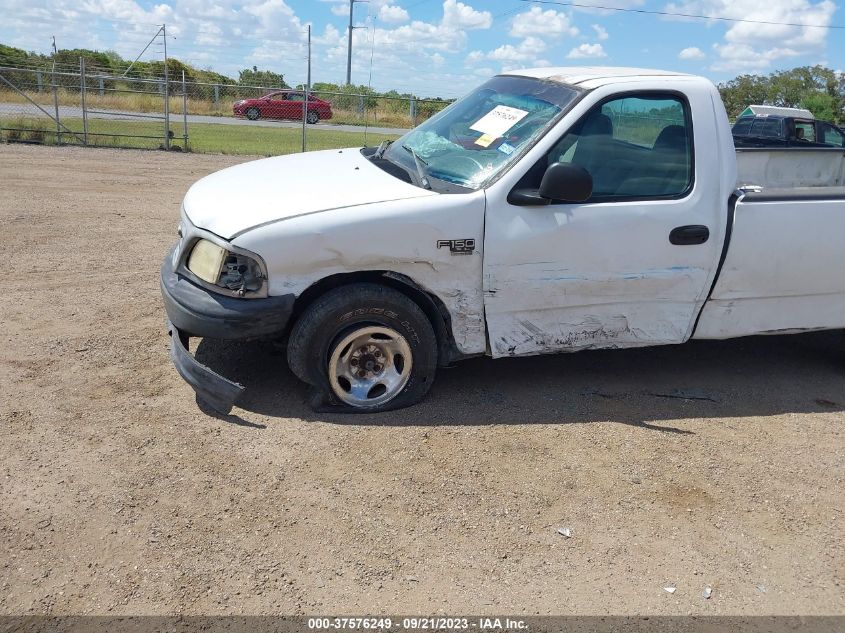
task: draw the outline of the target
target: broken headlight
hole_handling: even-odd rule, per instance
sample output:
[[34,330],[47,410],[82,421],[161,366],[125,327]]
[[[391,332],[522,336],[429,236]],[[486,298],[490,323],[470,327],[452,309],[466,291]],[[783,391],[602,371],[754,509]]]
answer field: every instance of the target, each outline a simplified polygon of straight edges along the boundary
[[208,240],[201,239],[196,242],[187,260],[187,268],[200,279],[208,283],[230,291],[239,296],[243,296],[248,292],[259,291],[263,286],[264,275],[258,262],[254,259],[241,253],[229,251]]

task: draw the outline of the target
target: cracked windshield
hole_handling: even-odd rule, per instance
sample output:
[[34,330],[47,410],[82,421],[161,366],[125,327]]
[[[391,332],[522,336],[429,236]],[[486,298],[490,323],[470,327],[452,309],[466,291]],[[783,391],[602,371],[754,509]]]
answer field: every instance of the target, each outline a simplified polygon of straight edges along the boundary
[[552,124],[578,94],[574,89],[552,81],[502,75],[492,79],[393,143],[383,156],[408,170],[418,185],[436,190],[449,188],[449,184],[471,189],[481,188],[533,143],[548,126]]

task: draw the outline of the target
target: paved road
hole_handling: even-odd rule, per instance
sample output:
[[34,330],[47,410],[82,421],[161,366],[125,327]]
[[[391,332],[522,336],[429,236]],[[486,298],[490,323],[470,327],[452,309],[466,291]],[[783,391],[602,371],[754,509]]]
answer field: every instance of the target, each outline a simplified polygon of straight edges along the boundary
[[[247,125],[265,127],[301,128],[301,121],[290,121],[264,120],[250,121],[246,119],[231,117],[196,115],[189,114],[187,118],[189,125],[193,123],[228,125]],[[163,113],[140,113],[124,111],[104,111],[93,109],[88,109],[88,119],[133,120],[138,121],[163,119]],[[31,104],[13,103],[0,103],[0,116],[12,116],[35,115],[40,114],[37,108]],[[313,126],[309,126],[309,129],[329,130],[347,132],[363,132],[364,127],[359,125],[333,124],[329,122],[321,122]],[[82,118],[82,108],[73,106],[59,106],[59,118]],[[368,131],[372,133],[399,135],[404,134],[408,129],[369,126]],[[171,124],[179,124],[182,119],[182,115],[171,115]],[[46,104],[40,104],[48,113],[53,114],[53,105]]]

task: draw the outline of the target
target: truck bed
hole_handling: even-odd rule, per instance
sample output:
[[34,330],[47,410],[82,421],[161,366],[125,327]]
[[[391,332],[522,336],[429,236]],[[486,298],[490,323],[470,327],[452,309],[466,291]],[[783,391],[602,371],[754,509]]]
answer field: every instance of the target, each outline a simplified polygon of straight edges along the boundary
[[802,148],[786,147],[784,148],[737,148],[737,186],[756,185],[766,188],[771,187],[782,189],[798,187],[832,187],[845,186],[845,148]]
[[777,334],[823,329],[845,328],[845,246],[845,186],[824,187],[767,188],[761,192],[749,193],[736,200],[731,210],[727,248],[716,283],[700,317],[694,337],[719,339],[756,334]]

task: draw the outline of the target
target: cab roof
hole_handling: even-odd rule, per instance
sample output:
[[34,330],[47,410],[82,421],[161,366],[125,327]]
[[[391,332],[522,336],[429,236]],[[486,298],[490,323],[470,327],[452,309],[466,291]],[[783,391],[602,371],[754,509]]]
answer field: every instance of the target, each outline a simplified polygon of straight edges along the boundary
[[551,80],[573,85],[577,85],[589,89],[593,89],[620,79],[628,80],[661,78],[670,77],[700,79],[694,75],[662,70],[625,67],[597,67],[581,66],[577,67],[548,67],[512,70],[501,74]]

